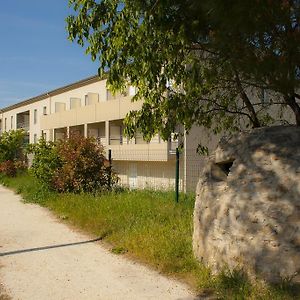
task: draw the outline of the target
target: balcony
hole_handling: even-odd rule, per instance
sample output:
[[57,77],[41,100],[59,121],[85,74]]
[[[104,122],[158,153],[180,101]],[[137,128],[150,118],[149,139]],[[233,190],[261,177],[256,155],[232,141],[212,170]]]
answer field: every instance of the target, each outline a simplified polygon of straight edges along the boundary
[[131,97],[121,97],[115,100],[105,101],[92,104],[85,106],[73,108],[72,110],[64,111],[57,112],[52,114],[41,117],[41,130],[46,130],[65,127],[70,126],[75,126],[85,124],[91,124],[95,123],[104,122],[107,120],[116,120],[123,119],[129,111],[134,110],[139,110],[142,105],[142,101],[136,102],[131,102]]
[[116,144],[107,146],[106,149],[111,149],[112,153],[112,157],[114,160],[141,161],[167,161],[171,158],[168,151],[169,147],[169,143],[167,142],[157,143],[133,144]]
[[95,138],[97,144],[101,145],[105,147],[106,147],[106,140],[105,136],[100,136]]
[[[127,113],[132,110],[138,110],[142,107],[142,102],[131,102],[131,97],[122,97],[117,99],[108,101],[91,104],[87,106],[74,108],[68,111],[63,111],[41,117],[41,130],[50,130],[54,129],[55,132],[67,132],[63,129],[69,127],[70,134],[73,128],[81,128],[80,133],[89,137],[93,137],[105,147],[105,150],[111,149],[112,153],[112,158],[115,160],[140,161],[166,161],[175,159],[174,152],[179,143],[169,141],[165,142],[161,140],[159,136],[154,137],[150,143],[144,141],[142,136],[139,132],[134,139],[128,139],[123,136],[123,120]],[[87,124],[85,128],[83,124]]]
[[[154,136],[150,142],[146,142],[142,137],[141,133],[137,133],[135,138],[129,139],[121,134],[117,135],[117,134],[110,136],[109,141],[110,142],[106,149],[111,149],[112,153],[112,158],[115,160],[142,161],[166,161],[174,159],[175,157],[171,151],[170,152],[172,145],[170,141],[165,142],[160,139],[159,135]],[[175,146],[174,142],[173,144],[174,148]]]
[[18,129],[22,129],[27,132],[30,130],[30,111],[27,111],[17,114],[16,121],[16,128]]
[[29,132],[30,124],[29,126],[29,121],[25,122],[18,122],[17,125],[17,129],[22,129],[27,132],[28,130]]

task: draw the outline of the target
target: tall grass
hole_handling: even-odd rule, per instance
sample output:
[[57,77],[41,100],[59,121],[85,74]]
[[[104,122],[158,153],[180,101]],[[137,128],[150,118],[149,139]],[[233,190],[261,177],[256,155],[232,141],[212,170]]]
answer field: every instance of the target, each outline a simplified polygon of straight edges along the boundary
[[49,208],[61,219],[95,236],[100,237],[111,245],[112,252],[118,254],[124,253],[133,258],[147,264],[164,273],[182,279],[201,292],[212,293],[223,299],[295,299],[297,291],[289,286],[278,286],[272,287],[260,284],[251,284],[245,276],[239,272],[229,273],[225,272],[218,276],[212,276],[210,270],[195,260],[192,250],[192,218],[194,202],[194,195],[182,195],[179,203],[174,203],[174,194],[170,192],[146,191],[129,191],[105,193],[101,195],[77,194],[56,194],[43,187],[30,175],[25,174],[14,178],[1,178],[4,184],[14,189],[18,193],[22,194],[25,201],[39,204]]

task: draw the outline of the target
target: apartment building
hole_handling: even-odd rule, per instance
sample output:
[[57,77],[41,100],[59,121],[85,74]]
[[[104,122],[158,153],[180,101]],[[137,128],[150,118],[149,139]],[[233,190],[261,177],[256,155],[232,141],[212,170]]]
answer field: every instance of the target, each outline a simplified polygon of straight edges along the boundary
[[[50,141],[54,141],[74,133],[87,137],[93,137],[105,147],[107,153],[109,148],[112,152],[113,166],[120,178],[121,184],[134,188],[156,188],[173,189],[175,182],[175,150],[180,142],[184,145],[183,150],[180,155],[180,187],[182,191],[194,191],[203,165],[204,161],[196,152],[200,134],[205,135],[199,128],[193,128],[188,135],[184,133],[181,141],[175,141],[171,138],[167,141],[163,141],[158,134],[149,142],[144,141],[141,134],[137,133],[134,139],[129,139],[123,135],[123,120],[129,111],[141,109],[142,102],[132,102],[131,100],[135,93],[135,87],[129,87],[125,94],[113,95],[106,87],[106,80],[102,80],[96,75],[10,106],[2,109],[0,116],[0,127],[2,131],[8,131],[14,129],[21,129],[25,130],[28,143],[36,143],[41,136]],[[213,140],[213,144],[217,141]]]

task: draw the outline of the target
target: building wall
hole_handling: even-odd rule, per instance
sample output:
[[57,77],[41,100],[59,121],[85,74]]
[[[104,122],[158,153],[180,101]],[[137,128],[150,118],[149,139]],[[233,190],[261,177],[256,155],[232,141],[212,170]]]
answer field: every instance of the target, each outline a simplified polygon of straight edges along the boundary
[[[30,143],[34,143],[34,137],[40,138],[41,136],[41,118],[43,114],[43,110],[45,106],[48,112],[50,108],[50,99],[48,98],[37,102],[19,107],[6,112],[3,112],[2,117],[3,122],[2,123],[2,130],[4,131],[15,130],[17,129],[17,115],[21,113],[23,113],[29,111],[30,115],[29,116],[29,128],[30,126],[29,135],[29,139]],[[34,121],[34,110],[37,110],[37,115],[36,124]],[[11,124],[11,117],[13,117],[13,123],[11,127]],[[5,119],[7,120],[6,123],[7,123],[6,130],[5,129]]]
[[70,111],[71,107],[71,100],[69,99],[75,98],[80,99],[80,103],[81,107],[85,106],[85,96],[89,93],[94,93],[99,95],[99,101],[102,102],[106,101],[106,96],[107,92],[106,87],[106,80],[101,80],[103,81],[98,81],[87,85],[76,88],[73,89],[69,91],[63,92],[57,95],[51,97],[51,114],[55,113],[55,103],[64,103],[65,105],[65,109]]
[[[117,172],[121,184],[126,187],[133,188],[168,190],[174,191],[175,185],[175,174],[176,170],[175,159],[166,162],[156,161],[155,162],[151,161],[113,161],[113,170]],[[179,183],[179,187],[182,192],[183,190],[183,172],[180,177]]]

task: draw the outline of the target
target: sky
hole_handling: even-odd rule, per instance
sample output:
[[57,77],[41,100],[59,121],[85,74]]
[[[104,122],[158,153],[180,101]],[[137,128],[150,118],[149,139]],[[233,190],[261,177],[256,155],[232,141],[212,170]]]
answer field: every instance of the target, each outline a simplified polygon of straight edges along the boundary
[[86,55],[84,49],[77,44],[70,42],[67,38],[66,25],[65,18],[73,12],[68,6],[68,0],[4,0],[0,7],[0,109],[27,99],[96,74],[97,75],[98,63],[91,60],[90,56]]

